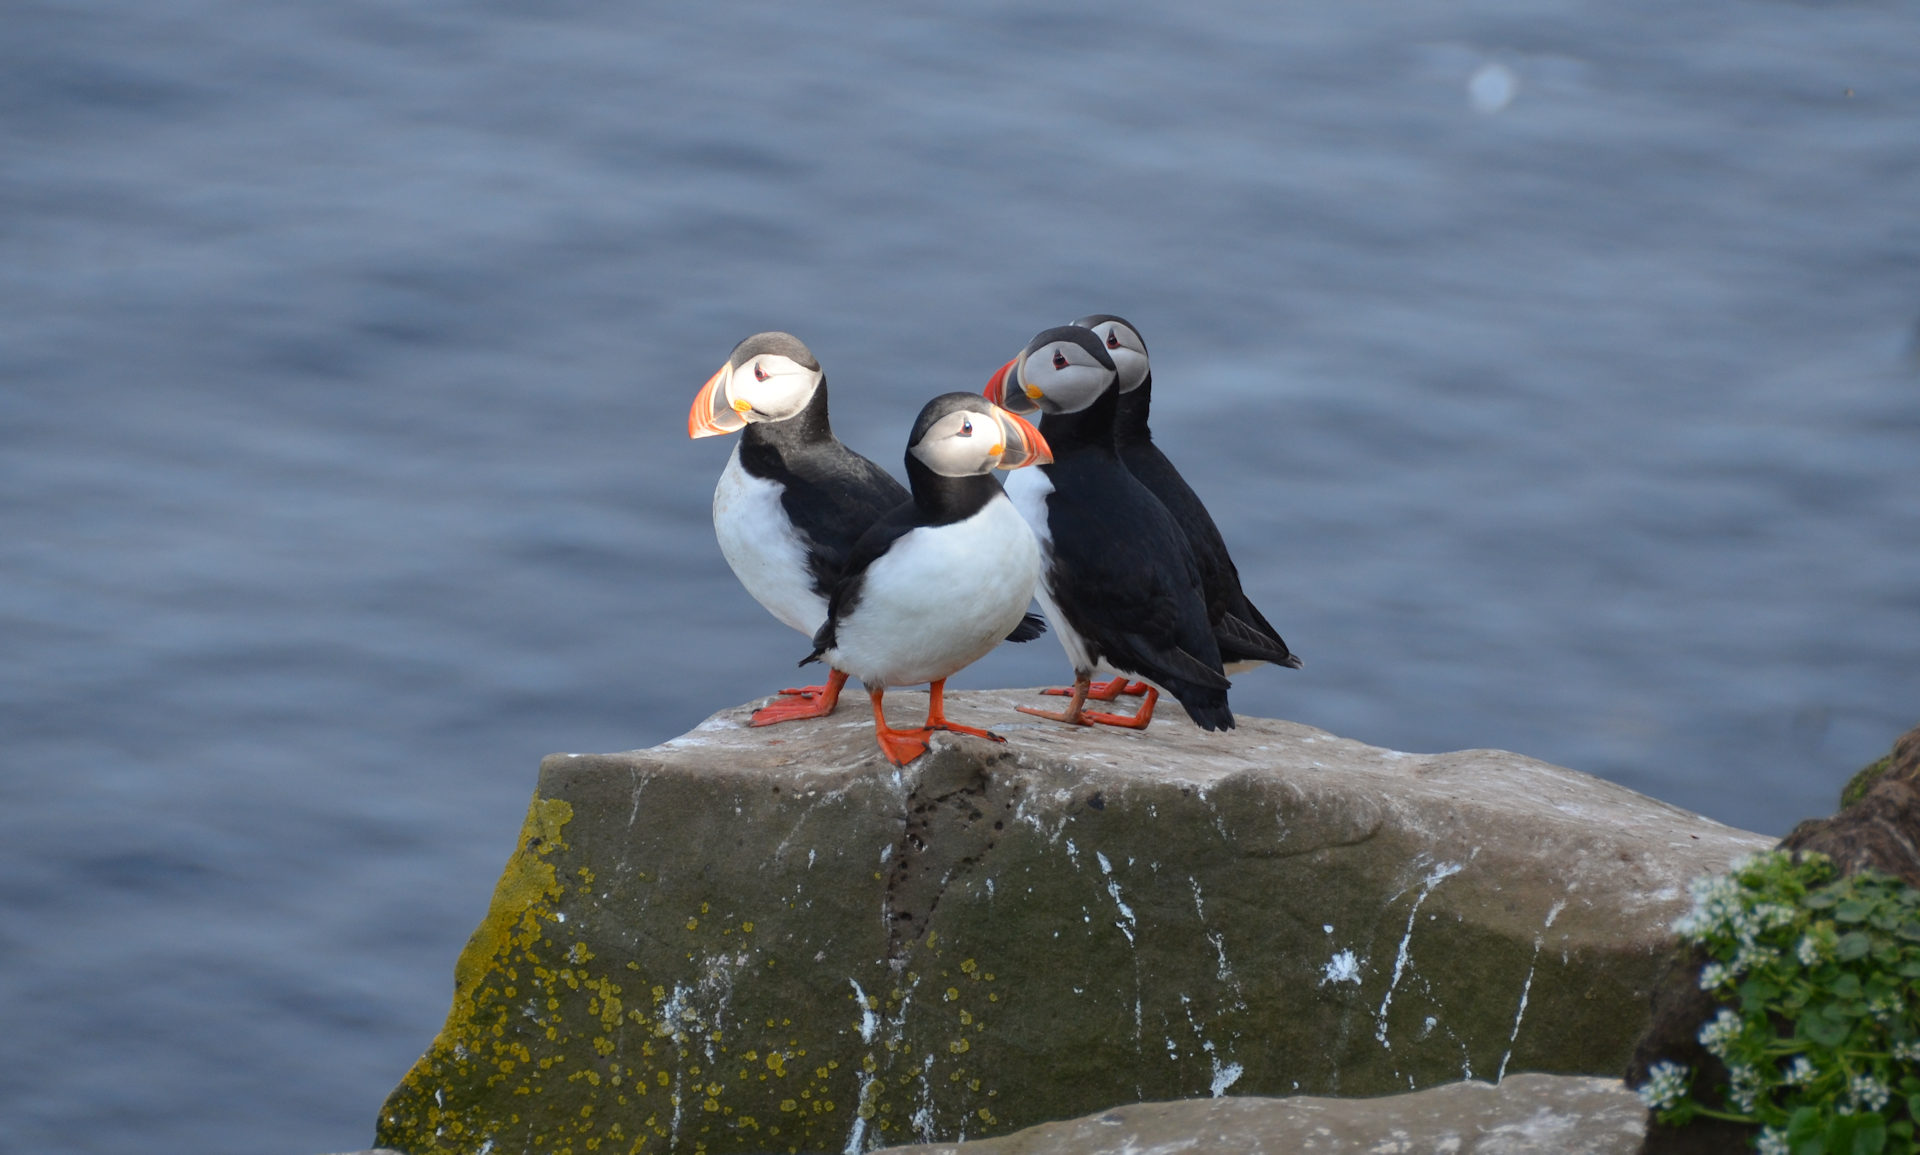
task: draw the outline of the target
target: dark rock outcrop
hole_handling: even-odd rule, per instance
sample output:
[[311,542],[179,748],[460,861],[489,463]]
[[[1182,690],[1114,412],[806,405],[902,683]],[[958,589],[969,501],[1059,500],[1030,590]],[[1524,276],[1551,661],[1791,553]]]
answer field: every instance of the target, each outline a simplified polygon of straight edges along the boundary
[[[1012,713],[1031,691],[949,694],[954,720],[999,729],[1009,744],[940,736],[931,755],[900,771],[880,760],[864,710],[844,709],[832,719],[750,731],[739,708],[651,751],[546,759],[524,832],[484,920],[456,965],[453,1005],[441,1034],[380,1111],[378,1142],[405,1152],[855,1151],[895,1142],[980,1138],[1133,1102],[1217,1095],[1377,1095],[1523,1071],[1615,1074],[1645,1026],[1648,993],[1674,949],[1669,925],[1688,906],[1685,883],[1769,842],[1572,771],[1495,750],[1415,756],[1370,747],[1294,724],[1248,718],[1232,733],[1208,734],[1173,716],[1140,733],[1070,729]],[[905,718],[921,705],[903,693],[889,702]]]

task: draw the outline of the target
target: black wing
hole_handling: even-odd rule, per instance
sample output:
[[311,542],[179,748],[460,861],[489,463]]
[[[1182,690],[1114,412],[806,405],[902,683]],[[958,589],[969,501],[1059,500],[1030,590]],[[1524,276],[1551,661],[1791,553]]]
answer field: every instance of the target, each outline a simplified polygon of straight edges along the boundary
[[1112,470],[1056,471],[1051,475],[1057,489],[1048,498],[1053,553],[1050,587],[1055,603],[1097,655],[1116,668],[1148,678],[1172,692],[1196,723],[1207,729],[1229,729],[1235,724],[1227,700],[1228,683],[1200,589],[1199,569],[1177,521],[1156,499],[1115,462]]
[[813,651],[798,663],[803,666],[822,657],[826,651],[835,645],[837,623],[857,606],[863,591],[867,570],[896,540],[923,524],[919,506],[909,497],[869,525],[847,551],[845,564],[837,582],[828,593],[829,606],[826,619],[813,638]]
[[1024,615],[1020,622],[1007,636],[1005,640],[1018,643],[1030,641],[1042,636],[1046,631],[1045,619],[1041,615],[1028,612]]
[[1235,566],[1223,538],[1203,502],[1163,453],[1151,441],[1128,445],[1121,454],[1127,467],[1164,505],[1184,531],[1198,567],[1208,615],[1224,662],[1255,660],[1295,668],[1303,665],[1268,621],[1245,595]]

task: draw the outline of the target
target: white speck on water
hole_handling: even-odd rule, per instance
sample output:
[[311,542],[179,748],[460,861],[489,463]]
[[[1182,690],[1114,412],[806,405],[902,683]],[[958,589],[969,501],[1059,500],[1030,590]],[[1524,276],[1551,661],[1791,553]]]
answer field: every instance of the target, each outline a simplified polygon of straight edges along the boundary
[[1333,933],[1334,929],[1333,925],[1329,924],[1323,924],[1323,932],[1329,935]]
[[1318,985],[1324,986],[1330,983],[1350,982],[1359,986],[1362,981],[1359,961],[1351,950],[1340,950],[1322,967],[1322,979]]
[[1235,1062],[1222,1067],[1215,1059],[1214,1073],[1210,1088],[1212,1097],[1217,1098],[1222,1097],[1225,1093],[1243,1074],[1244,1069],[1242,1064]]
[[1497,62],[1483,65],[1472,73],[1467,84],[1468,95],[1473,108],[1483,114],[1494,114],[1502,111],[1510,105],[1517,91],[1518,81],[1512,70]]
[[1545,920],[1545,926],[1550,928],[1559,914],[1563,912],[1567,906],[1567,902],[1565,899],[1554,902],[1550,908]]

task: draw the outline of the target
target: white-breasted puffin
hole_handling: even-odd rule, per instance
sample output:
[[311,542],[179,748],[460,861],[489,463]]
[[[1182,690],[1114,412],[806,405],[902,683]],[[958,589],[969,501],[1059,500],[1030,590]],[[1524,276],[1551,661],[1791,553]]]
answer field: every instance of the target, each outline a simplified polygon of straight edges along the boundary
[[996,372],[984,392],[988,399],[1015,409],[1042,409],[1041,430],[1053,451],[1053,463],[1009,478],[1006,490],[1039,539],[1048,562],[1037,595],[1074,668],[1075,680],[1067,710],[1056,713],[1021,706],[1024,712],[1077,724],[1096,722],[1142,728],[1150,722],[1158,693],[1152,685],[1134,717],[1084,711],[1094,669],[1103,664],[1171,691],[1197,725],[1212,731],[1235,726],[1227,695],[1229,687],[1201,591],[1199,569],[1181,527],[1169,510],[1122,464],[1115,447],[1114,426],[1119,398],[1116,367],[1100,336],[1081,326],[1061,326],[1038,333],[1017,358]]
[[[829,425],[827,384],[817,359],[800,340],[787,332],[758,332],[737,344],[724,365],[705,382],[690,408],[688,430],[693,438],[743,431],[715,489],[712,518],[723,556],[748,592],[779,620],[811,638],[826,619],[829,599],[860,536],[886,513],[912,498],[907,489],[877,465],[838,442]],[[759,726],[832,713],[846,677],[836,670],[825,685],[782,689],[780,699],[753,713],[750,725]]]
[[[888,760],[900,766],[926,752],[931,731],[942,729],[1003,741],[991,732],[948,722],[943,709],[944,681],[1006,639],[1024,640],[1040,632],[1026,613],[1042,571],[1040,544],[990,473],[1052,460],[1046,440],[1028,422],[972,393],[947,393],[927,402],[912,429],[904,459],[913,498],[884,516],[861,536],[832,595],[826,620],[814,637],[814,649],[800,664],[824,659],[838,675],[858,677],[870,694],[878,743]],[[930,683],[929,713],[922,728],[895,731],[882,712],[885,688]]]
[[1240,674],[1266,662],[1296,670],[1304,665],[1243,591],[1238,572],[1219,530],[1203,502],[1152,439],[1149,422],[1153,378],[1147,348],[1137,329],[1120,316],[1097,314],[1080,318],[1072,324],[1092,330],[1102,341],[1116,365],[1120,393],[1115,422],[1116,447],[1122,463],[1168,508],[1184,531],[1199,568],[1208,614],[1227,674]]

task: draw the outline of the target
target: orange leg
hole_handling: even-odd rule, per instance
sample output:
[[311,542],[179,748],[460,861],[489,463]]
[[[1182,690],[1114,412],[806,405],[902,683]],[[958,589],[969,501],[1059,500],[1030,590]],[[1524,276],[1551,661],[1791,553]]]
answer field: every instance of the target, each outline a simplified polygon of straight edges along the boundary
[[945,718],[943,704],[944,678],[931,683],[929,710],[925,728],[929,731],[937,729],[961,733],[989,739],[998,742],[1005,742],[1005,738],[986,730],[951,723]]
[[1083,715],[1083,708],[1088,694],[1090,682],[1089,677],[1076,674],[1076,681],[1070,692],[1070,700],[1065,711],[1053,712],[1022,706],[1017,708],[1020,712],[1077,725],[1090,725]]
[[[1086,696],[1088,700],[1103,701],[1112,701],[1121,694],[1133,696],[1141,695],[1147,692],[1149,688],[1144,682],[1129,682],[1124,675],[1116,675],[1109,683],[1091,683]],[[1073,691],[1068,688],[1050,688],[1042,690],[1042,694],[1062,696],[1070,695]]]
[[1106,713],[1086,712],[1082,715],[1087,721],[1112,726],[1135,729],[1144,729],[1149,725],[1152,719],[1154,707],[1158,697],[1158,690],[1151,686],[1145,686],[1145,699],[1134,715],[1130,716]]
[[749,725],[759,727],[794,720],[827,716],[836,708],[838,697],[848,677],[845,673],[833,669],[825,686],[782,689],[779,694],[795,696],[786,700],[776,701],[756,711],[751,717]]
[[885,721],[882,703],[883,689],[869,688],[877,739],[883,752],[889,761],[895,765],[905,765],[929,750],[926,738],[931,733],[927,729],[902,731],[890,729]]

